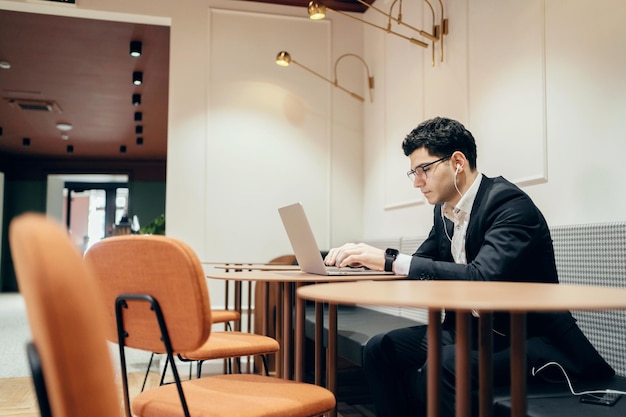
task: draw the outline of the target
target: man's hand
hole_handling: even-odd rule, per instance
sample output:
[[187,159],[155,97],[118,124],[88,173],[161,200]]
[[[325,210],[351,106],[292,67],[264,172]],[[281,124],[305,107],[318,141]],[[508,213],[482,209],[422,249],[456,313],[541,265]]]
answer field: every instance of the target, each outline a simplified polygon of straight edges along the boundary
[[352,243],[347,243],[340,247],[331,249],[328,253],[324,260],[325,264],[330,266],[334,265],[338,267],[358,267],[363,266],[373,270],[383,271],[385,261],[384,254],[384,250],[373,247],[363,243],[356,244]]

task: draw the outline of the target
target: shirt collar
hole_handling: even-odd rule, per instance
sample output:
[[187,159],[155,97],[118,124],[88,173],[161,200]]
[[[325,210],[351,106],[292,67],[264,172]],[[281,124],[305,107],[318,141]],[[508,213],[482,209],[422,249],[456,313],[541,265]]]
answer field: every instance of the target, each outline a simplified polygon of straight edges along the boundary
[[442,209],[445,216],[452,221],[456,223],[458,222],[470,214],[473,205],[479,188],[483,177],[483,175],[479,172],[473,183],[467,191],[461,198],[455,207],[451,206],[447,203],[444,203]]

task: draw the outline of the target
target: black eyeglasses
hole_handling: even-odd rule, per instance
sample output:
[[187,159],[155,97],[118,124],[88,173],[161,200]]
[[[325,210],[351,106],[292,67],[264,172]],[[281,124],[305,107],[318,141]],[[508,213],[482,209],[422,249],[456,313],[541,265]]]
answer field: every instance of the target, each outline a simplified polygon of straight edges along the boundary
[[409,171],[407,173],[408,178],[414,183],[416,176],[423,180],[427,180],[428,176],[427,172],[431,166],[437,163],[450,159],[452,155],[448,155],[450,156],[445,156],[432,162],[420,165]]

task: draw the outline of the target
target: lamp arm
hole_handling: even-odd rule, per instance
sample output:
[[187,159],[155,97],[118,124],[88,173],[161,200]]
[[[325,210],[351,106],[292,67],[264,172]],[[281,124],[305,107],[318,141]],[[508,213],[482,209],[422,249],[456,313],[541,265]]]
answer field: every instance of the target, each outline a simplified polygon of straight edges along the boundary
[[439,0],[439,2],[441,10],[441,16],[440,35],[442,40],[440,48],[440,59],[443,63],[444,55],[444,50],[443,35],[447,35],[449,30],[448,25],[448,20],[449,19],[445,18],[444,7],[442,1],[443,0]]
[[[390,19],[393,20],[400,25],[406,26],[416,32],[434,42],[438,39],[435,36],[423,30],[417,28],[402,21],[401,18],[396,18],[391,15],[391,12],[387,13],[369,4],[362,0],[355,0],[358,2],[386,16]],[[395,0],[391,5],[390,12],[396,2]],[[389,28],[386,30],[389,31]]]
[[385,31],[386,32],[410,41],[410,42],[428,49],[428,44],[414,38],[406,36],[383,27],[372,23],[365,20],[362,20],[347,13],[327,7],[327,10],[331,10],[334,12],[358,21],[365,24]]
[[367,64],[363,58],[358,55],[351,53],[347,53],[340,56],[335,62],[334,69],[334,73],[335,85],[339,87],[338,82],[337,70],[339,62],[344,58],[349,56],[354,57],[361,61],[365,68],[366,72],[369,90],[370,102],[373,102],[373,98],[374,78],[370,74],[369,68]]
[[364,102],[364,98],[357,94],[352,92],[341,86],[335,81],[335,82],[314,71],[311,69],[298,62],[292,58],[291,63],[295,64],[321,79],[333,85],[343,91],[347,93],[359,101]]
[[[424,0],[430,9],[432,17],[434,35],[437,40],[439,35],[438,32],[437,27],[435,24],[435,12],[433,7],[429,0]],[[431,64],[434,68],[435,64],[435,40],[433,40],[431,60]]]

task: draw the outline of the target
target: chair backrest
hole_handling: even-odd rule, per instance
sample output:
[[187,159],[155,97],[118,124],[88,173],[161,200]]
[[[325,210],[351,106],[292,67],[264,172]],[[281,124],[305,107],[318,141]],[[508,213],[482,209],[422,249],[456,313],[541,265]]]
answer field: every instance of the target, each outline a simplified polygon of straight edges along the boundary
[[[85,262],[92,271],[98,282],[101,294],[105,304],[108,324],[108,338],[117,343],[117,326],[115,312],[116,298],[121,295],[148,295],[157,300],[164,315],[173,349],[177,352],[186,352],[195,350],[208,340],[211,328],[211,310],[205,274],[199,261],[193,250],[183,242],[176,239],[158,235],[130,235],[111,237],[96,243],[85,254]],[[148,303],[130,300],[128,304],[130,308],[124,310],[124,330],[129,334],[124,342],[126,346],[159,353],[165,353],[164,346],[160,331],[156,323],[154,312],[150,310]]]
[[72,243],[66,230],[55,221],[40,214],[29,213],[18,216],[10,224],[9,239],[12,256],[20,291],[24,298],[33,341],[38,352],[51,411],[54,417],[86,416],[95,417],[120,416],[122,409],[109,350],[106,343],[105,330],[104,308],[97,296],[95,283],[84,266],[80,254]]
[[270,265],[295,265],[297,264],[296,260],[295,255],[291,254],[287,255],[283,255],[276,257],[272,259],[267,263]]

